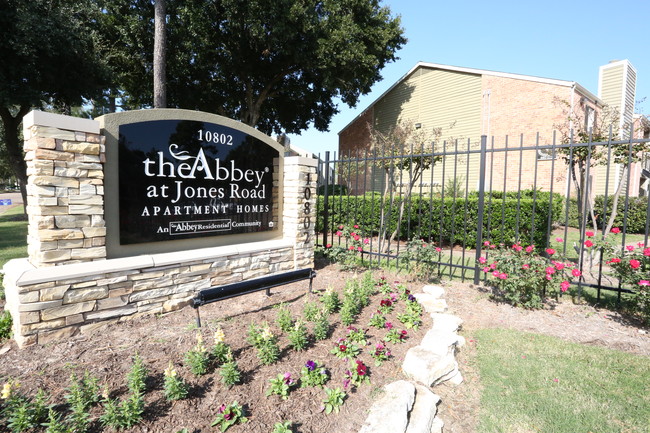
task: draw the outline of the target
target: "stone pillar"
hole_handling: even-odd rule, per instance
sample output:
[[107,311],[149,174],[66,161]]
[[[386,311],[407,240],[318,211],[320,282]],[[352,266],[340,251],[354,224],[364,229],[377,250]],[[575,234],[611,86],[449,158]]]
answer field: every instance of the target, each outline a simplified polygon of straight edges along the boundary
[[36,267],[51,266],[106,259],[105,241],[106,231],[104,220],[104,177],[103,164],[105,160],[104,137],[99,134],[99,123],[93,120],[78,118],[32,110],[23,120],[25,159],[27,163],[28,183],[27,187],[28,241],[29,262]]
[[284,158],[284,169],[283,238],[291,239],[294,245],[294,269],[313,267],[315,236],[317,195],[317,159],[294,156]]

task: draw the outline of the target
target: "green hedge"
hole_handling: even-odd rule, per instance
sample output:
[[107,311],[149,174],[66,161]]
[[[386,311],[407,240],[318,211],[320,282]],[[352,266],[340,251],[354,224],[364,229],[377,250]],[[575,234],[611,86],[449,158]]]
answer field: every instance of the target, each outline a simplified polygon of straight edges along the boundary
[[[648,202],[646,197],[630,197],[628,207],[626,226],[627,233],[641,234],[645,233],[646,218]],[[604,218],[604,196],[596,196],[594,203],[594,212],[596,216],[596,225],[601,230],[606,223],[612,210],[613,200],[613,196],[609,197],[607,203],[607,218]],[[578,221],[577,202],[577,198],[571,198],[569,210],[568,226],[578,228],[579,226]],[[623,228],[625,204],[625,197],[621,196],[618,200],[617,215],[614,221],[613,227],[618,227]],[[562,208],[560,223],[564,224],[566,208]],[[590,216],[588,216],[588,227],[592,227],[592,221]]]
[[[476,247],[476,235],[478,216],[478,197],[472,195],[466,199],[413,197],[407,206],[399,232],[400,239],[408,239],[416,237],[471,247]],[[517,217],[519,221],[518,231],[520,240],[526,244],[531,242],[539,246],[546,245],[548,235],[547,230],[549,211],[549,194],[545,198],[538,196],[536,202],[528,198],[493,198],[485,201],[483,237],[497,243],[511,244],[517,240]],[[352,196],[348,197],[331,197],[328,202],[330,228],[342,225],[360,225],[363,235],[377,234],[380,226],[381,209],[383,204],[380,196]],[[389,229],[391,233],[396,228],[401,198],[396,198],[394,205],[391,209]],[[317,230],[323,231],[323,199],[319,196]]]

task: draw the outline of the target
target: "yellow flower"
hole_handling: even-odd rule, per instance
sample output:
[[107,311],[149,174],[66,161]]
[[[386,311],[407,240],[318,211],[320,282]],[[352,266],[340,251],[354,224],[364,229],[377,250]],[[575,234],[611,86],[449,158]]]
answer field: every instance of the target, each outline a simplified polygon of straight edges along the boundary
[[167,369],[165,369],[164,374],[167,377],[175,377],[177,374],[176,370],[175,370],[171,361],[170,361]]
[[206,350],[206,349],[203,343],[203,338],[201,334],[199,333],[197,333],[196,338],[197,341],[196,350],[200,352],[205,352]]
[[262,329],[261,336],[264,340],[269,340],[273,338],[273,334],[269,327],[268,326]]
[[2,389],[1,396],[2,399],[7,399],[11,396],[12,386],[10,382],[4,384]]
[[220,343],[224,342],[225,338],[225,335],[222,329],[220,328],[218,328],[215,332],[215,341],[216,343]]

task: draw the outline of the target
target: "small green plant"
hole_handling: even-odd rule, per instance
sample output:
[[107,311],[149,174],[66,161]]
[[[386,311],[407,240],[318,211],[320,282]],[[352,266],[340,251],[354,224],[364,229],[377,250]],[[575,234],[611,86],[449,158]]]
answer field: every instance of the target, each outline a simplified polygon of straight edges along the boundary
[[385,298],[380,301],[380,304],[378,310],[381,314],[388,314],[393,311],[394,307],[394,301],[390,298]]
[[229,427],[236,424],[245,423],[249,420],[244,415],[244,409],[235,400],[231,404],[227,405],[223,404],[219,407],[217,416],[210,426],[215,427],[220,427],[221,432],[225,432]]
[[12,316],[8,310],[4,310],[0,316],[0,342],[1,342],[12,337]]
[[329,380],[329,374],[325,368],[321,367],[319,363],[315,361],[309,360],[301,370],[300,387],[318,387],[322,388],[325,383]]
[[330,333],[330,328],[331,328],[328,315],[326,311],[322,310],[319,314],[315,322],[313,330],[314,338],[318,341],[322,340],[327,339]]
[[303,316],[305,320],[310,322],[314,322],[317,320],[319,313],[320,315],[320,310],[318,306],[315,302],[306,302],[303,307]]
[[332,314],[338,312],[341,306],[341,302],[339,298],[338,293],[334,291],[330,286],[321,296],[320,300],[321,300],[327,313]]
[[412,329],[417,330],[422,323],[420,314],[410,311],[405,312],[405,313],[397,315],[397,319],[404,325],[406,329]]
[[292,425],[292,421],[285,421],[283,422],[279,422],[274,425],[274,429],[272,433],[291,433],[293,432]]
[[267,323],[261,327],[251,324],[249,327],[249,335],[248,339],[257,350],[258,359],[265,365],[269,365],[275,363],[279,359],[280,353],[280,349],[278,345],[278,338],[273,333]]
[[208,373],[211,361],[210,356],[204,344],[203,339],[201,334],[197,332],[196,336],[197,342],[194,348],[185,353],[184,359],[189,366],[192,373],[197,376],[200,376]]
[[74,433],[73,429],[63,421],[61,414],[57,413],[54,409],[50,407],[48,411],[47,421],[42,424],[46,428],[45,433]]
[[385,322],[386,324],[386,319],[384,315],[377,311],[377,312],[371,314],[369,325],[370,326],[380,329],[384,328]]
[[116,399],[111,399],[106,390],[104,401],[103,399],[104,412],[99,418],[102,425],[118,430],[122,430],[130,428],[138,424],[142,420],[145,405],[143,393],[130,393],[127,398],[121,402]]
[[350,368],[345,372],[344,381],[345,387],[351,384],[357,387],[364,383],[370,383],[368,367],[360,360],[351,360],[350,364]]
[[143,393],[146,389],[146,380],[148,373],[147,369],[141,357],[136,353],[133,357],[133,363],[132,367],[130,371],[127,375],[127,384],[128,388],[131,393]]
[[222,329],[218,328],[215,332],[215,343],[212,349],[211,356],[216,366],[219,367],[227,361],[229,354],[231,354],[231,350],[228,344],[225,343],[225,335]]
[[46,394],[43,390],[39,390],[33,399],[26,397],[17,391],[19,384],[13,381],[4,384],[1,397],[5,402],[0,414],[7,419],[7,426],[13,432],[24,432],[29,430],[38,426],[46,420],[48,411]]
[[371,352],[371,356],[375,361],[375,366],[380,366],[392,356],[390,350],[383,344],[380,342],[375,345],[375,351]]
[[222,378],[222,382],[227,386],[231,387],[240,382],[241,380],[241,374],[238,367],[233,355],[229,352],[225,362],[223,363],[219,372]]
[[281,303],[275,307],[277,310],[276,323],[279,328],[284,332],[289,332],[293,328],[294,322],[292,318],[289,310],[287,304]]
[[91,421],[90,408],[100,401],[100,396],[98,379],[93,377],[86,371],[82,379],[78,379],[74,373],[71,375],[68,393],[65,397],[70,406],[70,412],[67,418],[67,423],[74,432],[85,432],[90,426]]
[[178,375],[171,361],[170,360],[168,368],[164,372],[164,394],[166,399],[172,401],[185,399],[189,393],[189,387]]
[[344,400],[347,395],[344,391],[339,388],[331,389],[326,387],[324,390],[327,396],[323,401],[324,403],[324,410],[327,415],[333,412],[338,413],[340,409],[344,402]]
[[[386,326],[389,330],[387,334],[384,338],[384,341],[392,343],[403,343],[407,337],[408,334],[406,330],[399,331],[399,330],[390,326],[391,327]],[[390,322],[387,322],[387,325],[391,325]]]
[[291,346],[294,350],[299,351],[305,350],[309,342],[309,337],[306,325],[302,320],[298,319],[294,325],[291,329],[288,334],[288,338]]
[[278,395],[284,400],[288,399],[290,390],[295,384],[295,382],[291,376],[289,372],[282,374],[278,374],[277,377],[270,379],[269,381],[271,385],[270,386],[266,393],[267,396],[274,395]]
[[361,350],[360,351],[359,347],[348,341],[344,338],[340,338],[337,342],[336,347],[330,352],[341,359],[351,359],[357,357]]
[[386,278],[386,277],[383,276],[379,278],[375,285],[376,289],[376,290],[385,295],[387,295],[392,291],[391,287]]
[[348,332],[346,338],[349,342],[357,343],[363,346],[367,345],[367,336],[364,330],[351,326],[350,325],[347,329]]

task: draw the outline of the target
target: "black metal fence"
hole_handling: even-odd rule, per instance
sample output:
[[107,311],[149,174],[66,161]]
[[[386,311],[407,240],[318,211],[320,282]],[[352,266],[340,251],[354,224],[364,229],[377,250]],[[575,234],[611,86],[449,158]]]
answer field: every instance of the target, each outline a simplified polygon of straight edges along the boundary
[[526,143],[523,135],[516,140],[481,137],[480,142],[462,141],[423,144],[400,150],[389,148],[365,150],[341,157],[326,152],[319,161],[318,243],[324,247],[349,243],[351,237],[341,236],[340,227],[355,227],[365,243],[356,247],[367,264],[391,264],[408,266],[405,253],[407,243],[415,238],[436,245],[440,253],[434,263],[439,275],[479,281],[482,276],[476,262],[483,253],[484,242],[509,245],[518,242],[535,245],[540,252],[551,246],[578,265],[583,275],[578,283],[580,294],[583,286],[595,287],[599,298],[602,289],[629,293],[609,270],[604,255],[585,250],[586,231],[594,231],[601,240],[614,228],[621,233],[616,241],[621,250],[632,243],[637,247],[648,245],[650,210],[647,197],[650,186],[650,166],[647,158],[650,142],[648,138],[615,139],[610,132],[608,140],[560,143],[555,134],[544,143],[538,133],[532,143]]

